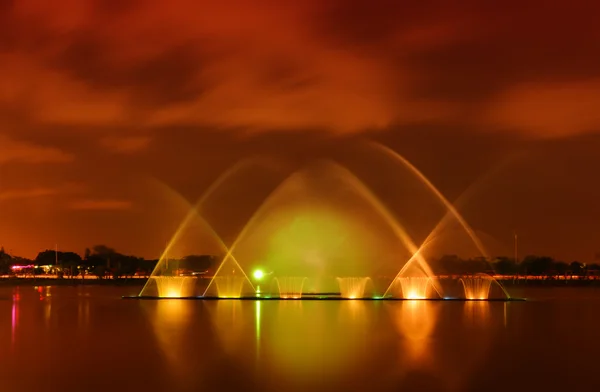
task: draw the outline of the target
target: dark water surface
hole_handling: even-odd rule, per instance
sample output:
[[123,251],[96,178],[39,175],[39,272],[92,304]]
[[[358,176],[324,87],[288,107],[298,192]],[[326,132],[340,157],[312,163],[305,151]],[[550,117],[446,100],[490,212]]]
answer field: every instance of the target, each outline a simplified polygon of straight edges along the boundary
[[600,288],[561,288],[533,289],[516,294],[535,299],[527,302],[470,302],[250,301],[142,301],[120,300],[121,295],[138,294],[138,287],[44,287],[38,291],[34,287],[5,288],[0,288],[0,390],[4,392],[51,391],[170,391],[391,391],[412,390],[429,391],[600,390]]

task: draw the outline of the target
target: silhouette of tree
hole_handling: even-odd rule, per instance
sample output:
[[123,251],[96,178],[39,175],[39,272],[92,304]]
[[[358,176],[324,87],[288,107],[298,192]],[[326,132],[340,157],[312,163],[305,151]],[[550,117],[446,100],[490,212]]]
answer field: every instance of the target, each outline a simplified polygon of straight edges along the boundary
[[573,261],[570,265],[570,269],[574,275],[585,275],[585,265],[577,261]]
[[521,265],[525,272],[531,275],[543,275],[548,273],[554,269],[555,261],[550,257],[544,256],[540,256],[528,255],[522,261]]
[[518,273],[518,266],[514,259],[510,257],[498,257],[493,264],[494,269],[497,274],[506,275],[512,275]]
[[6,253],[3,246],[0,249],[0,275],[5,275],[10,274],[11,270],[10,268],[12,263],[12,256]]

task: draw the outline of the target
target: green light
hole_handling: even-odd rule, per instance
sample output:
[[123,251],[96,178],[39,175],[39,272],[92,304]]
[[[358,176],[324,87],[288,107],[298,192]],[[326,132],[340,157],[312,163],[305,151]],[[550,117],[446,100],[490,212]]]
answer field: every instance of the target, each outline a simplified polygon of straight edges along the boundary
[[261,270],[255,270],[253,273],[253,277],[257,280],[261,280],[264,276],[264,272]]

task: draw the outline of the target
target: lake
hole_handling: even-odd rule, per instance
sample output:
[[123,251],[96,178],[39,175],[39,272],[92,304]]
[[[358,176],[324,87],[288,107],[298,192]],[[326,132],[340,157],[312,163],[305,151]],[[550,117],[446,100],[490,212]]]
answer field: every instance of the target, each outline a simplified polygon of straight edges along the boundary
[[121,296],[138,294],[138,287],[23,287],[0,287],[0,372],[3,392],[51,391],[245,391],[387,391],[416,390],[425,391],[592,390],[600,388],[600,368],[597,362],[600,352],[600,288],[545,288],[513,290],[511,294],[531,298],[525,302],[364,301],[198,301],[170,300],[152,301],[122,300]]

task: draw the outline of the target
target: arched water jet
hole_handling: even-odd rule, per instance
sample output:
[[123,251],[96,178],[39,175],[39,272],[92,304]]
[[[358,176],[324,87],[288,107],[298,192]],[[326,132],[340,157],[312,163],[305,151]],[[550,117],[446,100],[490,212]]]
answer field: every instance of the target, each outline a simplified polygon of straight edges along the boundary
[[[148,177],[147,182],[153,186],[157,187],[162,191],[167,193],[170,197],[174,197],[179,204],[185,206],[186,212],[185,224],[180,224],[175,234],[166,246],[163,251],[156,266],[152,272],[150,277],[140,292],[139,296],[155,296],[164,297],[168,291],[169,297],[174,298],[174,293],[181,291],[195,296],[201,294],[195,291],[198,289],[204,290],[204,284],[200,284],[200,280],[190,276],[186,277],[182,276],[177,276],[176,272],[177,268],[177,264],[173,264],[168,256],[174,245],[179,239],[185,228],[191,224],[194,218],[199,219],[203,229],[207,231],[218,247],[225,251],[227,248],[220,237],[211,226],[203,217],[194,214],[194,207],[186,198],[163,182],[153,177]],[[191,288],[188,285],[184,291],[173,287],[175,281],[185,281],[193,281],[194,285],[203,286]],[[160,288],[170,286],[170,288]]]
[[217,296],[221,298],[240,298],[242,295],[244,284],[248,285],[252,294],[256,293],[256,289],[246,273],[237,260],[231,255],[228,257],[226,256],[221,263],[201,296],[207,297],[210,290],[216,288]]
[[302,296],[305,282],[309,279],[306,277],[275,277],[274,280],[278,288],[279,294],[279,298],[286,299],[300,299]]
[[350,299],[364,298],[365,294],[366,284],[372,279],[369,277],[339,277],[335,279],[338,281],[340,292],[340,297]]
[[[228,180],[235,174],[245,167],[258,161],[256,158],[240,161],[231,167],[217,178],[190,209],[188,213],[180,224],[175,233],[167,244],[152,274],[155,275],[159,272],[162,265],[166,264],[168,255],[174,245],[180,238],[184,231],[191,223],[194,218],[199,218],[204,226],[210,230],[214,237],[219,243],[225,253],[229,255],[229,249],[207,221],[200,215],[198,210],[207,199]],[[235,258],[231,257],[223,259],[219,266],[215,275],[221,270],[226,261],[230,261],[237,265],[238,268],[244,276],[249,285],[253,287],[251,282],[246,275]],[[211,279],[203,294],[204,296],[208,292],[214,280]],[[144,295],[148,287],[149,280],[144,286],[141,291],[140,296]]]
[[[383,297],[393,296],[395,290],[397,293],[398,283],[402,289],[402,279],[413,277],[414,276],[409,276],[408,271],[411,268],[416,269],[418,276],[413,278],[428,278],[431,285],[439,297],[443,297],[441,289],[437,281],[432,279],[435,276],[422,255],[422,251],[433,241],[429,241],[424,243],[411,257],[404,265],[395,277],[386,290]],[[415,260],[417,261],[417,265],[413,265]],[[403,292],[401,297],[405,298]]]
[[[392,229],[395,235],[400,239],[402,243],[413,255],[409,261],[417,260],[419,268],[428,276],[433,276],[433,273],[426,261],[421,255],[416,245],[403,226],[394,218],[392,214],[387,208],[373,193],[365,184],[348,169],[340,164],[336,164],[334,168],[342,172],[350,178],[353,185],[369,200],[376,211],[386,222]],[[434,285],[435,290],[439,293],[440,291],[439,287]],[[407,263],[404,267],[407,267],[408,261]]]
[[484,274],[478,274],[473,276],[466,276],[461,278],[460,281],[464,289],[464,294],[466,299],[471,300],[488,300],[492,282],[496,279],[488,275]]
[[[388,156],[402,163],[404,167],[408,168],[410,172],[414,175],[434,194],[447,210],[446,214],[430,234],[425,241],[426,242],[430,239],[428,238],[436,233],[442,222],[445,222],[449,214],[457,220],[471,239],[481,254],[488,260],[490,259],[489,254],[474,231],[468,223],[462,216],[455,207],[439,190],[421,171],[402,155],[396,151],[384,145],[377,142],[371,141],[370,145],[376,149],[383,152]],[[510,296],[503,286],[499,284],[506,297],[510,299]]]
[[455,218],[461,225],[470,237],[483,256],[489,257],[487,252],[471,227],[453,205],[421,171],[412,164],[412,163],[399,153],[386,146],[376,142],[370,142],[371,145],[394,159],[398,160],[426,186]]

